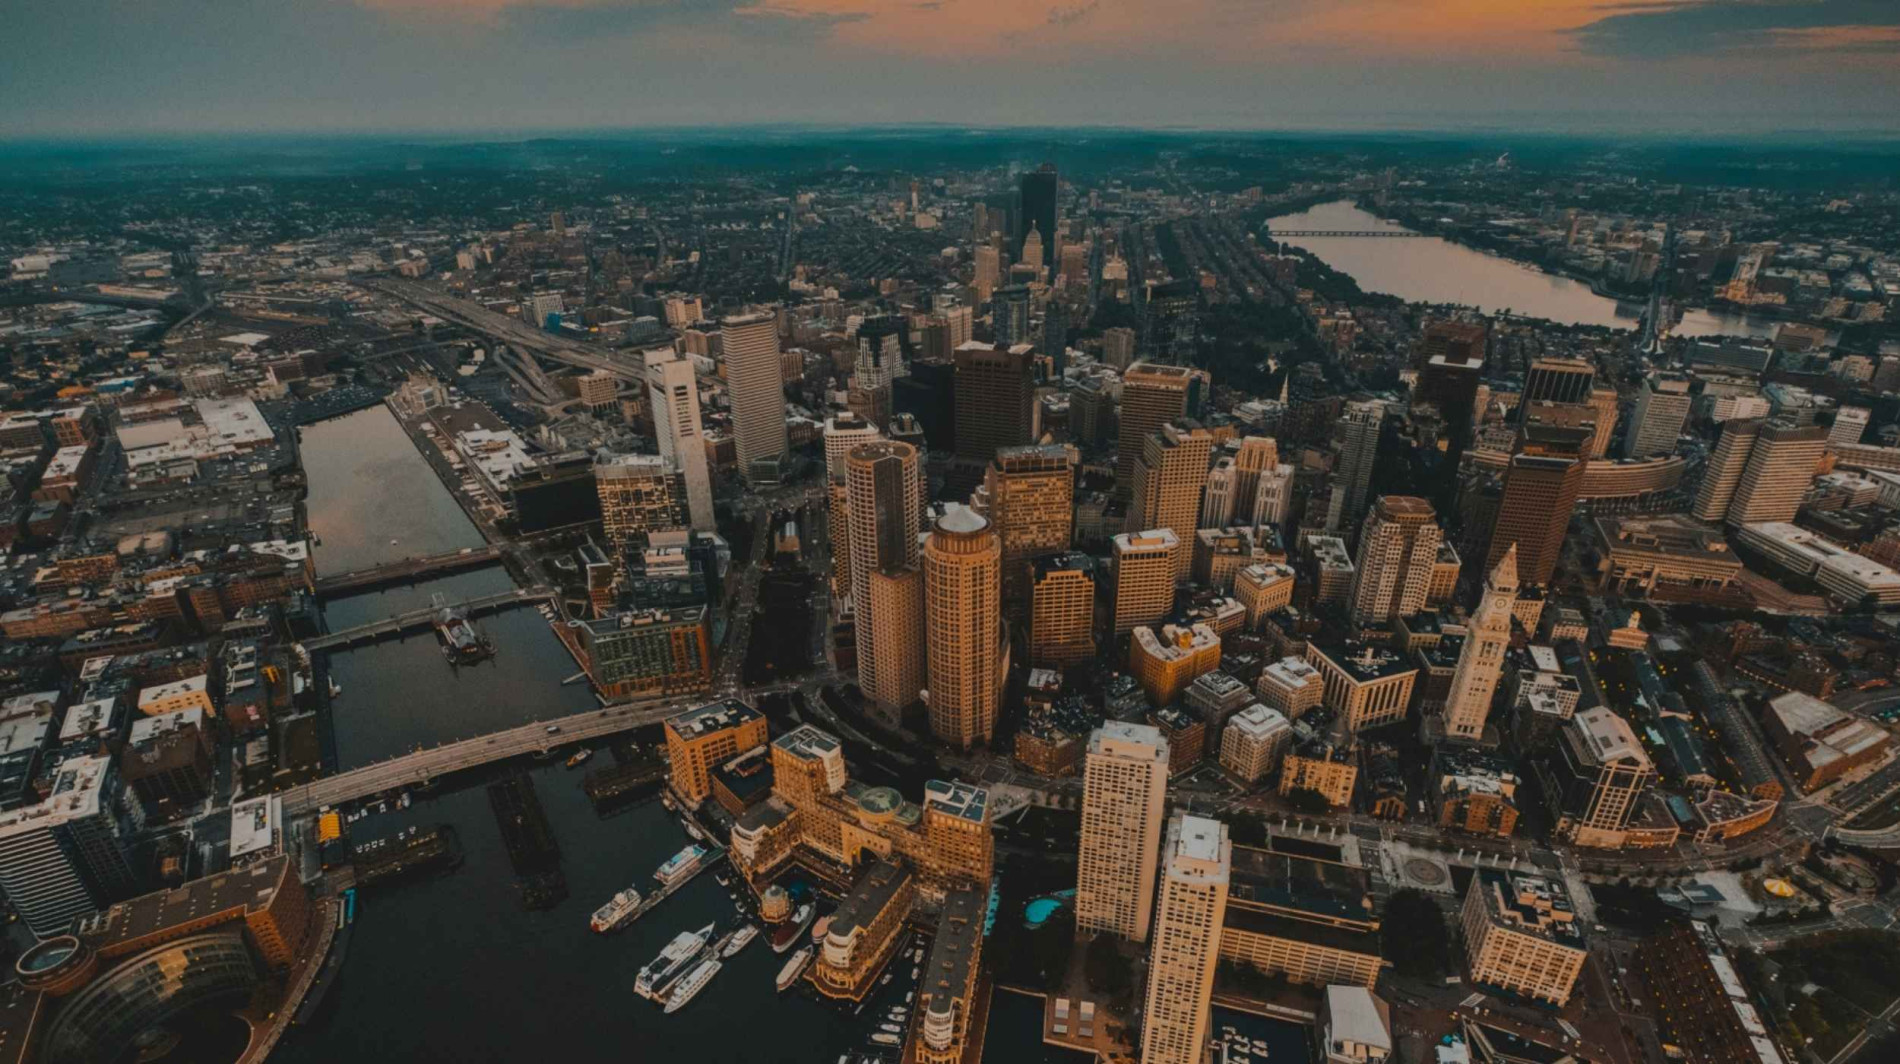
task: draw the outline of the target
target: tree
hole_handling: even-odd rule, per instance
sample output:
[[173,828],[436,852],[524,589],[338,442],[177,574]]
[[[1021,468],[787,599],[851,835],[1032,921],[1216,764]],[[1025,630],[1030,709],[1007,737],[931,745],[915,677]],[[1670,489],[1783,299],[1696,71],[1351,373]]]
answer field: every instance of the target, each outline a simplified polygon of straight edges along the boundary
[[1265,822],[1259,815],[1245,813],[1236,813],[1228,822],[1230,840],[1233,844],[1254,847],[1266,847],[1269,837]]
[[1332,810],[1332,803],[1320,792],[1307,788],[1295,788],[1285,795],[1286,802],[1295,812],[1311,815],[1323,814]]
[[1107,934],[1097,934],[1090,940],[1085,957],[1085,972],[1090,989],[1094,992],[1112,998],[1118,997],[1132,989],[1132,967],[1128,959],[1121,952],[1114,936]]
[[1383,952],[1398,974],[1426,978],[1437,976],[1449,969],[1451,957],[1450,940],[1444,917],[1435,902],[1421,891],[1406,888],[1397,892],[1388,900],[1383,922]]

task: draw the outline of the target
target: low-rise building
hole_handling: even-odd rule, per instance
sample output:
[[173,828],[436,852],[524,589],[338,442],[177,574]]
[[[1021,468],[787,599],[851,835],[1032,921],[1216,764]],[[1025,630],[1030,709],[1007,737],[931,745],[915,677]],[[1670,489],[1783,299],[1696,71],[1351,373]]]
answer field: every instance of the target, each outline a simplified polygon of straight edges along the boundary
[[1323,681],[1318,670],[1301,658],[1288,657],[1264,667],[1256,684],[1255,691],[1265,705],[1278,711],[1290,720],[1296,720],[1312,709],[1322,705],[1324,692]]
[[1220,959],[1250,965],[1271,976],[1283,976],[1292,982],[1314,986],[1340,985],[1372,988],[1388,963],[1381,953],[1381,923],[1374,910],[1369,876],[1350,851],[1319,852],[1272,835],[1264,848],[1233,846],[1228,904],[1220,931]]
[[1149,628],[1137,628],[1130,639],[1129,668],[1155,706],[1166,706],[1174,703],[1195,678],[1219,667],[1222,642],[1210,626],[1202,624],[1189,628],[1166,624],[1159,632]]
[[1255,704],[1230,718],[1220,740],[1220,765],[1245,782],[1251,784],[1279,771],[1287,749],[1292,740],[1292,727],[1282,714],[1263,705]]
[[860,1001],[874,984],[877,975],[896,948],[917,893],[916,878],[905,861],[880,857],[874,861],[834,912],[808,978],[822,996]]
[[1353,733],[1402,720],[1406,715],[1418,669],[1402,655],[1384,646],[1361,642],[1325,643],[1315,641],[1307,647],[1306,662],[1318,670],[1323,691],[1322,704],[1338,713],[1344,730]]
[[1327,1064],[1381,1064],[1391,1056],[1394,1048],[1389,1005],[1365,986],[1327,986],[1318,1022],[1318,1033]]
[[761,713],[738,699],[727,699],[698,707],[667,719],[664,730],[672,789],[682,798],[696,805],[711,795],[713,770],[743,753],[764,746],[768,739],[767,721]]
[[1789,691],[1767,702],[1763,717],[1764,730],[1799,785],[1807,793],[1829,784],[1856,768],[1878,761],[1892,745],[1892,736],[1873,722],[1847,713],[1830,704],[1801,692]]

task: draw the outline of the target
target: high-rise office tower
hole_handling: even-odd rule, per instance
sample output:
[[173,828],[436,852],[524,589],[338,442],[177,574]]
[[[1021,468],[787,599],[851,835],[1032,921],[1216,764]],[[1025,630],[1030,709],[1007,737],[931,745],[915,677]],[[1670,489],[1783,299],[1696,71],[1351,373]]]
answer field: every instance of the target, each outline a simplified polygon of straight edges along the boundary
[[716,525],[707,457],[701,426],[697,385],[692,361],[667,348],[645,352],[644,362],[659,451],[684,477],[691,527],[698,531],[714,532]]
[[1726,517],[1729,525],[1792,521],[1827,449],[1827,429],[1818,425],[1800,425],[1787,418],[1775,418],[1766,423],[1757,437]]
[[1631,459],[1674,453],[1677,440],[1690,411],[1692,399],[1689,393],[1690,379],[1678,374],[1655,375],[1645,380],[1632,411],[1626,436],[1625,454]]
[[642,546],[650,533],[689,527],[690,519],[686,479],[667,459],[657,455],[616,455],[602,451],[594,465],[595,482],[601,510],[604,537],[619,550]]
[[955,353],[955,450],[959,458],[988,463],[1000,448],[1026,445],[1034,442],[1035,392],[1032,361],[1028,351],[1015,352],[974,341],[965,344]]
[[992,304],[992,325],[996,348],[1006,350],[1016,345],[1030,343],[1030,316],[1031,292],[1027,284],[1010,284],[998,289]]
[[1254,512],[1261,476],[1275,473],[1280,462],[1277,441],[1271,436],[1250,436],[1242,437],[1234,454],[1235,485],[1234,514],[1244,519]]
[[1594,384],[1594,366],[1586,360],[1562,358],[1541,358],[1534,360],[1527,374],[1520,409],[1527,409],[1532,403],[1547,402],[1574,405],[1587,404]]
[[1367,506],[1371,479],[1385,410],[1383,403],[1376,401],[1355,401],[1347,404],[1334,430],[1338,451],[1326,526],[1327,531],[1336,532],[1350,528],[1359,521]]
[[1029,565],[1035,558],[1068,551],[1074,533],[1074,487],[1080,458],[1073,446],[1058,444],[1000,448],[986,470],[983,492],[984,507],[1001,542],[1005,610],[1018,625],[1027,616]]
[[1092,449],[1106,438],[1108,423],[1112,417],[1113,401],[1095,378],[1082,378],[1070,392],[1069,434],[1072,440],[1082,448]]
[[1084,762],[1084,781],[1079,833],[1076,914],[1078,933],[1110,934],[1135,942],[1146,941],[1150,930],[1170,762],[1169,745],[1156,727],[1110,720],[1091,734]]
[[1582,453],[1590,438],[1587,430],[1560,428],[1546,430],[1529,424],[1520,432],[1520,451],[1512,456],[1506,471],[1485,564],[1487,571],[1494,568],[1514,543],[1517,550],[1517,569],[1522,584],[1548,587],[1562,552],[1562,547],[1588,461]]
[[1113,634],[1118,637],[1140,626],[1151,626],[1161,621],[1173,607],[1178,557],[1187,552],[1187,547],[1170,529],[1160,529],[1116,535],[1112,540],[1111,558],[1114,592]]
[[1597,387],[1592,390],[1587,406],[1594,424],[1594,434],[1587,449],[1587,457],[1593,460],[1607,456],[1618,421],[1619,405],[1619,396],[1614,388]]
[[1655,766],[1627,721],[1605,705],[1576,711],[1562,731],[1550,757],[1537,764],[1548,799],[1560,812],[1556,836],[1583,846],[1614,849],[1623,846],[1631,818],[1637,811],[1643,791],[1655,778]]
[[846,458],[847,509],[849,529],[850,583],[857,609],[856,640],[859,683],[864,694],[886,712],[897,710],[916,698],[918,692],[897,682],[920,672],[907,661],[910,656],[922,660],[922,647],[913,640],[907,644],[900,637],[914,630],[915,619],[894,615],[878,617],[879,604],[901,610],[908,601],[903,586],[887,586],[880,604],[872,602],[872,573],[895,574],[916,567],[924,497],[920,458],[914,447],[893,441],[879,441],[855,446]]
[[1062,380],[1066,367],[1066,358],[1068,339],[1068,307],[1060,300],[1050,300],[1044,311],[1042,351],[1052,360],[1052,377],[1057,384]]
[[1352,622],[1357,625],[1381,624],[1418,613],[1425,608],[1442,534],[1432,504],[1419,497],[1386,495],[1378,499],[1361,528],[1354,578],[1349,600]]
[[[1135,467],[1127,527],[1131,531],[1168,528],[1183,544],[1191,541],[1198,526],[1202,488],[1205,482],[1213,443],[1212,435],[1196,422],[1182,420],[1164,425],[1146,439],[1142,455]],[[1183,551],[1177,559],[1176,582],[1186,581],[1191,562],[1189,552]]]
[[1517,596],[1516,552],[1508,549],[1489,575],[1482,600],[1470,621],[1443,710],[1447,738],[1476,742],[1482,737],[1511,636],[1512,612]]
[[861,692],[889,718],[918,699],[929,679],[926,667],[927,639],[927,600],[924,573],[916,564],[895,568],[879,568],[868,573],[863,591],[853,595],[858,608],[855,630]]
[[50,774],[51,793],[35,804],[0,812],[0,887],[26,927],[42,939],[67,933],[75,917],[107,907],[132,895],[139,885],[127,845],[131,825],[119,812],[117,770],[109,756],[69,757]]
[[1134,362],[1136,343],[1136,335],[1133,329],[1125,326],[1119,326],[1103,330],[1102,336],[1103,362],[1118,370],[1127,370]]
[[728,317],[721,322],[721,338],[733,418],[733,432],[739,469],[751,485],[776,484],[781,476],[781,466],[789,449],[776,314],[767,311]]
[[864,443],[874,442],[882,437],[877,425],[864,416],[846,412],[827,419],[823,432],[827,477],[832,481],[842,483],[846,476],[846,460],[851,450]]
[[1141,1064],[1203,1064],[1206,1058],[1212,993],[1227,902],[1232,863],[1231,846],[1225,824],[1211,819],[1177,812],[1168,825],[1150,959],[1142,1029]]
[[1095,593],[1094,561],[1087,553],[1071,552],[1036,558],[1031,564],[1029,651],[1031,666],[1062,668],[1088,661],[1096,653],[1093,632]]
[[1859,443],[1871,419],[1871,412],[1867,407],[1841,406],[1838,410],[1834,421],[1828,432],[1827,443],[1829,447],[1837,447]]
[[1001,544],[988,519],[967,508],[953,511],[938,520],[924,549],[928,689],[927,702],[932,732],[941,741],[964,750],[990,740],[1008,669],[1009,649],[1001,618]]
[[1705,465],[1703,476],[1693,507],[1693,515],[1699,520],[1718,523],[1726,517],[1764,422],[1755,418],[1725,421],[1717,444]]
[[1210,381],[1205,371],[1148,362],[1137,362],[1123,373],[1116,474],[1116,491],[1121,498],[1131,498],[1136,464],[1142,455],[1148,437],[1164,425],[1182,417],[1196,417],[1209,390]]
[[892,382],[904,373],[900,335],[904,328],[902,319],[891,315],[868,317],[860,326],[856,335],[857,349],[849,395],[852,409],[881,428],[887,427],[892,413]]
[[1288,463],[1280,463],[1272,469],[1261,473],[1254,490],[1253,507],[1250,523],[1255,526],[1266,525],[1283,525],[1289,520],[1295,473],[1294,467]]
[[1000,251],[994,246],[987,244],[979,244],[974,250],[974,270],[972,286],[976,292],[978,302],[989,302],[1001,281]]
[[1024,240],[1019,261],[1021,265],[1040,271],[1045,266],[1044,238],[1042,233],[1032,222],[1030,230]]
[[1058,172],[1052,163],[1045,163],[1036,170],[1021,175],[1019,182],[1020,198],[1019,228],[1015,234],[1014,248],[1018,262],[1023,260],[1023,245],[1032,229],[1038,232],[1045,241],[1053,241],[1056,233],[1056,211],[1059,188]]
[[1149,283],[1141,307],[1145,342],[1152,357],[1164,363],[1182,365],[1189,364],[1197,348],[1200,288],[1193,280],[1185,278],[1156,284]]
[[1218,529],[1232,526],[1235,512],[1235,496],[1238,477],[1234,457],[1223,454],[1215,459],[1205,475],[1200,514],[1197,527]]

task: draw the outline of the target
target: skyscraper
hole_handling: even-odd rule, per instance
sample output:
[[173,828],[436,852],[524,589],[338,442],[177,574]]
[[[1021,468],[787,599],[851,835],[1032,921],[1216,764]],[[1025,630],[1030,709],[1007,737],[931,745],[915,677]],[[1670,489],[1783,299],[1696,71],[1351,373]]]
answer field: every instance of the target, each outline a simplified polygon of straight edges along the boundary
[[1032,229],[1039,232],[1045,242],[1053,242],[1056,234],[1056,211],[1059,188],[1058,173],[1053,163],[1044,163],[1037,170],[1023,174],[1019,179],[1020,207],[1018,214],[1018,226],[1013,247],[1018,261],[1023,259],[1023,244]]
[[991,739],[1009,662],[1009,649],[1001,620],[1001,541],[987,519],[967,508],[953,511],[938,520],[924,549],[928,688],[927,702],[932,730],[937,739],[962,750]]
[[1588,430],[1561,428],[1545,429],[1529,424],[1520,433],[1520,451],[1513,455],[1507,468],[1485,564],[1487,571],[1494,568],[1514,543],[1517,549],[1517,568],[1522,584],[1548,587],[1562,553],[1563,544],[1587,464],[1582,452],[1589,439]]
[[1045,242],[1043,234],[1032,221],[1029,232],[1024,239],[1019,260],[1022,265],[1040,271],[1045,265]]
[[716,524],[705,444],[702,433],[696,378],[692,362],[668,347],[645,352],[644,358],[649,394],[659,451],[684,477],[691,527],[698,531],[714,532]]
[[1447,738],[1476,742],[1481,739],[1510,640],[1513,608],[1518,593],[1515,548],[1507,550],[1490,574],[1479,607],[1471,619],[1446,698],[1444,715]]
[[1029,329],[1031,293],[1027,284],[1010,284],[999,289],[995,295],[992,308],[992,323],[996,348],[1006,350],[1015,345],[1029,343],[1032,338]]
[[1573,405],[1587,404],[1594,384],[1594,366],[1586,360],[1562,358],[1539,358],[1533,362],[1527,374],[1520,409],[1528,409],[1531,403],[1550,402]]
[[1077,552],[1040,557],[1031,564],[1029,653],[1032,666],[1062,668],[1089,660],[1096,653],[1093,633],[1095,590],[1094,560],[1087,554]]
[[1673,453],[1692,402],[1688,377],[1676,374],[1653,376],[1646,379],[1632,411],[1626,436],[1625,456],[1633,459]]
[[1361,528],[1354,578],[1349,600],[1352,622],[1357,625],[1379,624],[1416,614],[1425,608],[1442,533],[1430,502],[1418,497],[1386,495],[1379,498]]
[[1718,442],[1706,464],[1692,511],[1697,520],[1719,522],[1725,518],[1732,503],[1763,423],[1755,418],[1724,421]]
[[1332,492],[1326,525],[1327,531],[1336,532],[1352,527],[1365,511],[1384,413],[1384,403],[1365,399],[1347,404],[1333,433],[1339,453],[1333,473]]
[[1234,514],[1244,520],[1255,512],[1261,476],[1272,476],[1279,464],[1279,454],[1277,442],[1273,437],[1249,435],[1241,439],[1234,455],[1235,483]]
[[988,244],[979,244],[974,250],[974,269],[972,286],[975,290],[978,302],[988,302],[999,285],[1001,277],[1000,252],[996,247]]
[[1103,361],[1117,370],[1126,370],[1133,364],[1136,344],[1136,336],[1133,329],[1125,326],[1119,326],[1103,330],[1102,338]]
[[619,550],[643,546],[649,533],[688,527],[690,519],[686,479],[667,459],[656,455],[617,455],[602,451],[594,465],[595,482],[602,515],[603,535]]
[[1000,448],[1026,445],[1034,442],[1035,392],[1031,359],[1028,352],[1015,352],[973,341],[960,346],[955,355],[955,447],[958,457],[987,464]]
[[721,324],[722,347],[733,415],[733,432],[739,468],[750,485],[777,484],[781,474],[781,466],[789,449],[776,315],[767,311],[728,317]]
[[1110,721],[1091,733],[1084,764],[1084,782],[1079,835],[1076,916],[1079,933],[1110,934],[1135,942],[1146,941],[1152,920],[1158,855],[1161,844],[1170,754],[1167,742],[1154,726]]
[[[1191,541],[1198,526],[1202,488],[1206,480],[1213,443],[1212,435],[1197,423],[1183,420],[1164,425],[1146,439],[1141,457],[1135,466],[1127,526],[1130,531],[1168,528],[1183,544]],[[1177,559],[1176,582],[1186,581],[1192,558],[1186,550]]]
[[900,334],[903,328],[902,319],[889,315],[868,317],[859,327],[856,337],[857,345],[850,394],[852,408],[882,429],[888,426],[892,410],[892,382],[904,372]]
[[[858,609],[856,636],[859,687],[884,712],[899,710],[917,697],[918,687],[909,686],[913,678],[921,678],[923,650],[920,641],[903,637],[915,631],[917,619],[902,612],[921,608],[901,573],[916,566],[924,497],[919,455],[912,446],[892,440],[857,445],[846,457],[846,478],[851,590]],[[872,574],[885,574],[887,578],[874,600]]]
[[1148,436],[1179,417],[1195,417],[1210,388],[1208,375],[1203,371],[1149,362],[1137,362],[1123,373],[1116,475],[1116,491],[1123,500],[1132,496],[1135,466],[1144,449]]
[[1117,535],[1113,538],[1111,552],[1114,592],[1113,634],[1118,637],[1140,626],[1150,626],[1161,621],[1173,607],[1177,570],[1180,556],[1187,553],[1187,546],[1169,529],[1158,529]]
[[1142,1026],[1142,1064],[1201,1064],[1205,1061],[1212,991],[1228,897],[1232,858],[1226,825],[1211,819],[1178,812],[1168,824]]
[[26,926],[43,939],[67,932],[75,917],[104,908],[133,894],[138,882],[127,847],[130,826],[118,812],[116,769],[110,756],[70,757],[50,773],[50,793],[37,803],[0,812],[0,886]]
[[983,493],[985,509],[1001,541],[1005,609],[1018,625],[1027,616],[1029,567],[1032,559],[1068,550],[1074,528],[1074,486],[1080,457],[1072,446],[1056,444],[1000,448],[986,470]]
[[1777,417],[1767,422],[1758,434],[1726,517],[1727,523],[1733,525],[1792,521],[1826,451],[1828,429],[1818,425],[1800,425],[1790,419]]
[[1044,311],[1042,351],[1052,360],[1053,378],[1059,384],[1065,372],[1068,337],[1068,307],[1062,300],[1050,300]]

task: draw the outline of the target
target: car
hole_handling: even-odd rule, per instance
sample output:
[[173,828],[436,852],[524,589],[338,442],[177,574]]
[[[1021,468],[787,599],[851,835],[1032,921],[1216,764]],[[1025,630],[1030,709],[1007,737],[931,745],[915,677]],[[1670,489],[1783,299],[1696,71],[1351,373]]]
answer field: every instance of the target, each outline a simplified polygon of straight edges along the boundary
[[561,730],[560,725],[549,725],[545,731],[549,734],[558,734]]

